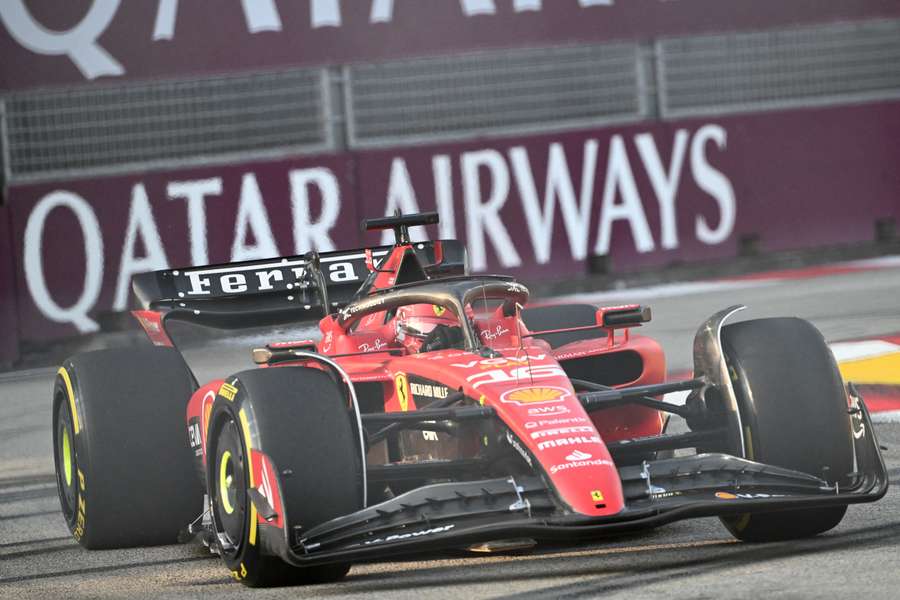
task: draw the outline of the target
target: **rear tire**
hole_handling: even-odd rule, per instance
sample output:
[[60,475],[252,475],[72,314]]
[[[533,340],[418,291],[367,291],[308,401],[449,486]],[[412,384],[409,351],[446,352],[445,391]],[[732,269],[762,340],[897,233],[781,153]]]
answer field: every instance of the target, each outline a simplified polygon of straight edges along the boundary
[[[820,332],[809,322],[796,318],[775,318],[741,322],[722,328],[723,346],[739,405],[744,432],[746,457],[756,461],[796,470],[843,483],[853,467],[853,450],[846,392],[834,359]],[[846,511],[846,506],[747,514],[721,518],[734,537],[745,541],[764,542],[808,537],[830,530],[841,521]]]
[[[325,371],[302,367],[279,367],[241,372],[227,380],[236,390],[231,401],[218,395],[210,419],[207,469],[213,524],[218,538],[227,542],[220,552],[234,578],[251,587],[313,584],[339,580],[349,571],[349,563],[297,568],[265,552],[261,528],[266,525],[251,520],[254,514],[248,494],[248,452],[261,452],[272,464],[283,505],[284,526],[291,532],[296,525],[308,530],[321,523],[363,508],[362,488],[363,468],[357,430],[349,412],[346,395]],[[276,530],[278,540],[284,539],[281,530]],[[253,445],[246,438],[249,431]]]
[[62,512],[70,531],[80,544],[89,549],[133,547],[175,543],[180,530],[200,514],[202,507],[202,490],[193,467],[185,426],[185,408],[195,387],[194,380],[178,352],[169,348],[143,347],[129,350],[104,350],[77,355],[64,362],[56,377],[53,399],[53,441],[58,489]]

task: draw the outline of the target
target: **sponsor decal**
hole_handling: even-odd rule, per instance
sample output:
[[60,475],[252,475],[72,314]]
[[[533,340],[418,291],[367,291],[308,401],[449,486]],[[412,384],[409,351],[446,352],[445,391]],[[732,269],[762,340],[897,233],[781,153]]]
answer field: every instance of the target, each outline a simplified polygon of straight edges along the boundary
[[653,500],[663,499],[668,498],[680,496],[683,494],[679,491],[659,491],[661,492],[652,493],[650,497]]
[[578,426],[574,427],[568,427],[542,430],[531,433],[531,439],[537,439],[547,437],[552,437],[580,433],[594,433],[596,429],[592,426]]
[[388,344],[380,339],[381,338],[377,338],[371,343],[365,342],[358,345],[358,350],[362,352],[371,352],[378,351],[388,346]]
[[209,422],[213,405],[216,395],[215,391],[208,391],[204,396],[202,403],[202,430],[204,438],[208,429]]
[[395,385],[397,396],[401,410],[405,412],[409,410],[409,406],[410,388],[408,378],[405,373],[398,373],[395,377]]
[[566,463],[550,466],[550,475],[556,474],[561,471],[577,468],[592,466],[608,466],[615,467],[611,460],[603,459],[596,459],[589,453],[576,449],[566,457]]
[[288,349],[314,345],[314,340],[306,339],[308,340],[287,341],[281,342],[276,342],[269,344],[269,347],[273,349]]
[[237,388],[232,385],[227,383],[223,383],[219,390],[219,395],[225,398],[230,401],[233,401],[238,390]]
[[538,443],[538,450],[544,450],[550,448],[554,448],[574,445],[579,444],[598,444],[602,443],[601,438],[597,435],[591,436],[574,436],[542,441]]
[[578,358],[584,357],[598,353],[598,349],[594,348],[590,350],[586,350],[566,352],[554,355],[555,359],[558,361],[563,361]]
[[86,490],[85,477],[81,469],[77,469],[78,478],[79,482],[78,501],[76,523],[73,532],[75,539],[80,541],[84,534],[84,530],[86,523],[86,505],[85,496]]
[[602,502],[604,501],[604,497],[601,490],[592,490],[590,493],[592,501],[597,502]]
[[343,307],[339,312],[342,321],[345,321],[358,312],[365,312],[382,305],[385,303],[385,299],[381,297],[376,298]]
[[866,428],[862,416],[859,397],[853,396],[849,396],[850,402],[850,418],[852,434],[855,439],[860,439],[864,437],[866,433]]
[[533,461],[531,455],[526,451],[515,437],[510,431],[506,431],[506,438],[508,442],[522,457],[529,466],[533,468]]
[[410,383],[411,393],[415,396],[420,396],[435,399],[445,399],[449,394],[449,388],[446,386],[438,384],[429,384],[412,382]]
[[722,500],[751,499],[761,499],[785,497],[785,494],[750,493],[735,493],[720,491],[716,491],[715,497]]
[[520,388],[508,391],[502,394],[500,398],[501,402],[523,406],[536,404],[560,402],[570,393],[564,388],[553,386],[546,387],[530,387]]
[[568,414],[572,411],[567,407],[563,405],[552,405],[550,406],[541,406],[529,407],[527,412],[529,416],[544,416],[549,415]]
[[[176,284],[180,290],[179,297],[210,296],[248,294],[279,290],[290,290],[305,284],[299,283],[307,277],[306,261],[296,260],[256,265],[249,272],[246,267],[236,267],[232,269],[219,267],[184,271],[183,272],[173,271],[173,276],[177,277]],[[181,282],[186,278],[186,286]]]
[[436,316],[439,317],[443,316],[446,311],[446,308],[442,306],[438,305],[432,305],[433,311]]
[[329,330],[325,335],[322,344],[322,352],[327,353],[332,350],[333,342],[333,331]]
[[517,382],[556,377],[567,377],[565,371],[557,365],[540,365],[536,366],[525,366],[508,370],[504,369],[497,369],[474,374],[467,377],[467,381],[471,383],[475,389],[483,385],[489,385],[502,383]]
[[371,382],[383,382],[392,380],[391,375],[383,373],[377,372],[375,373],[362,374],[358,375],[356,374],[352,375],[352,380],[354,383]]
[[[474,355],[471,353],[462,351],[452,352],[439,351],[431,353],[414,355],[413,358],[421,360],[441,360],[454,359],[464,357],[470,357]],[[466,365],[455,364],[450,366],[461,367],[465,367]],[[478,361],[474,361],[470,364],[474,365]]]
[[195,452],[196,457],[202,455],[202,438],[200,424],[198,418],[192,418],[188,428],[189,445]]
[[585,460],[592,458],[591,454],[577,450],[566,456],[566,460],[570,461],[574,461]]
[[446,532],[454,528],[454,524],[441,526],[409,533],[398,534],[394,534],[381,538],[376,538],[364,541],[363,544],[367,546],[375,544],[385,543],[432,535]]
[[[461,368],[473,368],[477,366],[482,369],[501,367],[520,366],[527,366],[533,361],[542,361],[546,358],[547,354],[530,355],[526,355],[521,356],[489,358],[480,360],[474,360],[464,363],[455,363],[450,366]],[[455,356],[445,354],[444,358],[450,358]],[[461,353],[459,356],[465,355],[467,353]]]
[[571,425],[581,423],[589,423],[590,419],[583,417],[570,417],[566,418],[541,419],[536,421],[531,421],[525,422],[524,427],[527,429],[535,429],[541,427],[549,427]]
[[422,432],[424,441],[439,441],[439,438],[437,432],[424,430]]
[[574,468],[580,468],[590,466],[614,466],[611,461],[603,459],[595,459],[593,460],[589,460],[570,462],[551,466],[550,471],[551,475],[555,474],[561,471],[568,470]]
[[480,332],[480,334],[484,340],[489,342],[495,340],[503,335],[509,333],[509,329],[505,328],[499,324],[492,330],[484,330]]

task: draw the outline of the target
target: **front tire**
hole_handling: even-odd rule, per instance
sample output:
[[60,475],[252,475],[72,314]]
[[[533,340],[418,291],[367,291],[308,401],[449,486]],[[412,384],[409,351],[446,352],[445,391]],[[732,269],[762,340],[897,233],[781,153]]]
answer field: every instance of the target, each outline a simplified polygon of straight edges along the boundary
[[185,430],[185,408],[195,386],[193,378],[178,352],[168,348],[144,347],[127,350],[104,350],[77,355],[65,361],[55,380],[52,411],[54,457],[61,510],[71,534],[83,547],[91,549],[133,547],[175,543],[180,530],[200,514],[202,507],[202,492],[191,462],[192,457]]
[[[723,347],[738,401],[744,433],[745,454],[747,458],[763,463],[800,471],[843,484],[853,468],[853,450],[846,392],[835,361],[820,332],[809,322],[796,318],[776,318],[746,321],[727,326],[722,331]],[[746,541],[763,542],[809,537],[830,530],[841,521],[846,511],[846,506],[746,514],[722,518],[723,523],[736,538]]]
[[223,559],[234,578],[251,587],[312,584],[339,580],[349,571],[349,563],[300,568],[288,564],[273,552],[283,547],[284,531],[261,522],[247,490],[260,486],[254,474],[260,471],[260,460],[268,461],[277,480],[270,483],[280,491],[283,524],[292,538],[297,527],[307,530],[330,519],[357,511],[363,507],[362,486],[363,468],[354,416],[350,413],[346,396],[331,377],[324,371],[301,367],[280,367],[246,371],[229,378],[227,385],[236,390],[216,399],[210,420],[207,454],[207,477],[213,525]]

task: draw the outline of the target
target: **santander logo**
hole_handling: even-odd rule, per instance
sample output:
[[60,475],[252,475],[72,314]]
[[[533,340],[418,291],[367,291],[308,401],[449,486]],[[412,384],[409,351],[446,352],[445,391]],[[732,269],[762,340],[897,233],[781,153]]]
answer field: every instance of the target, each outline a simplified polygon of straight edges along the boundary
[[588,459],[592,458],[592,455],[588,453],[579,450],[575,450],[570,454],[565,457],[567,461],[573,462],[576,461],[588,460]]

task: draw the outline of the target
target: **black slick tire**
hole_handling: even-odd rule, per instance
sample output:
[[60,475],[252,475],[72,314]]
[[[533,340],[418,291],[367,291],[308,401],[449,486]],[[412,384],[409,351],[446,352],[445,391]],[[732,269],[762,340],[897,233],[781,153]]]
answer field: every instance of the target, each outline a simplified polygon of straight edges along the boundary
[[[334,581],[347,574],[350,564],[338,564],[309,567],[294,567],[273,554],[263,535],[264,523],[259,523],[247,490],[258,483],[250,481],[251,460],[259,460],[259,451],[272,465],[283,505],[284,526],[293,531],[299,526],[306,530],[330,519],[357,511],[363,507],[363,469],[358,430],[345,393],[327,372],[303,367],[280,367],[245,371],[227,379],[228,390],[224,397],[221,391],[213,406],[208,433],[207,468],[213,525],[221,546],[222,558],[234,578],[251,587],[312,584]],[[283,531],[273,531],[273,539],[284,540]]]
[[[819,331],[809,322],[796,318],[774,318],[746,321],[727,326],[722,331],[724,350],[738,401],[744,432],[745,455],[752,460],[800,471],[842,483],[853,468],[853,452],[846,391],[832,354]],[[846,511],[846,506],[746,514],[721,519],[734,537],[746,541],[764,542],[808,537],[830,530],[840,522]]]
[[90,549],[135,547],[175,543],[180,530],[198,516],[202,509],[202,490],[193,467],[186,429],[185,408],[196,385],[181,356],[171,348],[143,347],[125,350],[104,350],[77,355],[67,360],[58,371],[54,386],[52,411],[54,457],[61,508],[69,530],[81,545]]

